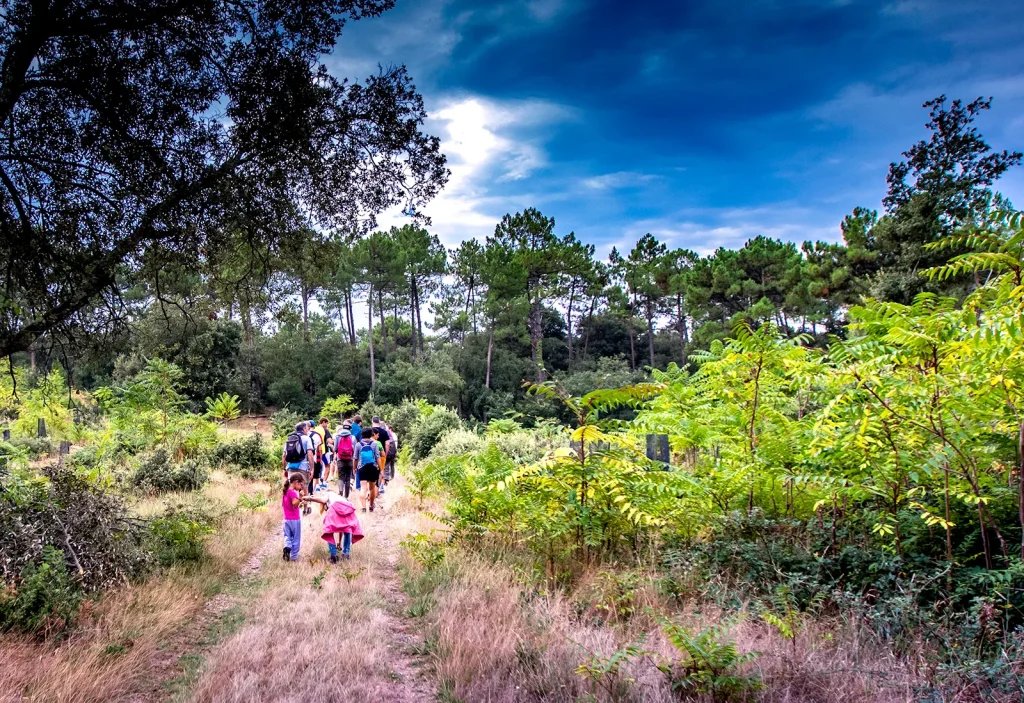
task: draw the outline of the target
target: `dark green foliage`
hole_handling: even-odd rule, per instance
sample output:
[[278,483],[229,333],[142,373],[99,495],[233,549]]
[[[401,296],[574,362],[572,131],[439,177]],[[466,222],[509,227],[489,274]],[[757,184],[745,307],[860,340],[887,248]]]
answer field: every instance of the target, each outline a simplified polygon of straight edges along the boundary
[[150,547],[158,564],[165,567],[176,565],[187,565],[197,563],[205,557],[205,537],[214,531],[215,517],[198,506],[170,508],[162,515],[152,520],[150,527]]
[[155,492],[199,490],[209,478],[208,470],[204,463],[197,459],[187,459],[178,464],[172,461],[165,449],[157,449],[139,458],[133,477],[134,484],[144,490]]
[[283,439],[293,432],[297,423],[307,418],[294,410],[287,408],[282,408],[274,413],[270,419],[273,431],[273,436],[277,439]]
[[17,584],[0,591],[0,631],[15,629],[26,632],[62,630],[72,623],[84,595],[79,586],[68,571],[64,553],[50,546],[45,546],[38,561],[29,561],[23,568]]
[[402,439],[408,438],[413,428],[418,422],[421,416],[421,408],[417,403],[410,400],[406,400],[392,410],[386,413],[384,418],[388,423]]
[[243,439],[238,439],[228,443],[219,443],[210,453],[210,463],[214,466],[219,466],[248,479],[264,479],[272,472],[276,465],[260,433],[254,433]]
[[50,467],[44,477],[13,471],[0,490],[0,532],[5,536],[0,542],[0,580],[8,584],[16,582],[28,563],[40,563],[47,546],[62,551],[83,590],[92,592],[141,575],[149,567],[149,557],[143,546],[147,532],[145,521],[132,518],[122,498],[99,487],[71,469]]
[[407,443],[411,450],[413,459],[417,461],[426,458],[437,443],[442,440],[443,435],[451,430],[461,427],[461,421],[455,412],[447,408],[435,408],[430,414],[423,417],[414,425]]
[[56,448],[52,439],[48,437],[35,437],[13,436],[8,443],[17,450],[25,450],[30,459],[38,459],[46,455],[50,455],[55,454]]

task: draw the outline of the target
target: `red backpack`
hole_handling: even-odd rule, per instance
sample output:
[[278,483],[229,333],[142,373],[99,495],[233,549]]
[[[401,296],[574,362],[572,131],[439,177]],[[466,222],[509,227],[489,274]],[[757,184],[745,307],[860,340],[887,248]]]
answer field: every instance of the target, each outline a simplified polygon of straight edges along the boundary
[[336,437],[336,447],[335,447],[338,458],[342,460],[351,460],[354,455],[354,444],[352,436],[351,435],[344,437]]

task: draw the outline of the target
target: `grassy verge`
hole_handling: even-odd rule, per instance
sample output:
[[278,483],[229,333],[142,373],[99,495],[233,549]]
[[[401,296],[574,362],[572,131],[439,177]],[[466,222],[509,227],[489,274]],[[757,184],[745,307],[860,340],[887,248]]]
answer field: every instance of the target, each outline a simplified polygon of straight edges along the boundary
[[[797,618],[774,624],[742,609],[729,617],[708,603],[678,600],[665,593],[655,572],[605,570],[587,573],[570,589],[548,590],[512,563],[490,560],[477,551],[450,549],[442,559],[426,566],[407,554],[402,565],[403,585],[410,598],[409,614],[419,618],[425,636],[423,650],[431,658],[445,701],[547,701],[744,701],[903,701],[915,699],[915,676],[906,660],[896,660],[853,623],[836,618]],[[680,626],[674,629],[663,624],[666,618]]]
[[301,558],[296,562],[282,562],[276,549],[259,574],[265,583],[260,597],[245,603],[245,625],[210,651],[189,700],[223,703],[247,703],[254,700],[431,700],[433,696],[425,690],[410,692],[407,684],[412,675],[401,640],[400,601],[405,601],[395,582],[395,561],[398,550],[397,540],[413,529],[423,529],[425,519],[412,507],[399,480],[388,488],[386,512],[359,514],[366,537],[352,547],[352,560],[329,565],[327,544],[319,539],[320,516],[316,513],[304,519]]
[[[21,693],[22,700],[84,702],[116,700],[149,686],[166,671],[169,659],[176,660],[175,638],[181,630],[201,615],[208,600],[237,581],[239,572],[276,523],[278,515],[267,510],[236,512],[223,519],[216,532],[208,538],[206,558],[188,567],[172,567],[142,583],[107,590],[99,599],[85,603],[74,631],[63,642],[42,642],[27,636],[4,635],[0,640],[0,691]],[[234,507],[237,493],[267,491],[266,485],[216,476],[202,494],[225,509]],[[165,501],[183,500],[186,496],[171,496],[137,505],[140,515],[160,512]]]

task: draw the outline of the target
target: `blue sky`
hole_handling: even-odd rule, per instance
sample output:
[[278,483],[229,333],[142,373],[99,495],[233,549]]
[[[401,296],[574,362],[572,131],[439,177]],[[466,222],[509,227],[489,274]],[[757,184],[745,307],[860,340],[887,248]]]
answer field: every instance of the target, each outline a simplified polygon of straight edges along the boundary
[[[362,78],[381,64],[406,64],[430,110],[429,130],[440,137],[453,174],[448,189],[425,209],[446,245],[490,234],[502,214],[532,206],[555,218],[557,233],[575,232],[604,255],[612,245],[627,249],[646,231],[671,244],[707,253],[719,246],[737,247],[758,233],[793,241],[840,238],[839,221],[857,205],[880,208],[888,163],[925,134],[923,102],[942,93],[968,101],[980,95],[994,97],[993,108],[977,124],[994,149],[1024,148],[1024,14],[1020,0],[944,0],[796,2],[769,0],[742,3],[590,0],[532,0],[524,2],[473,0],[397,0],[397,7],[380,18],[349,25],[329,63],[338,75]],[[1024,205],[1024,168],[1018,168],[996,185],[1019,206]],[[399,221],[389,212],[381,224]]]

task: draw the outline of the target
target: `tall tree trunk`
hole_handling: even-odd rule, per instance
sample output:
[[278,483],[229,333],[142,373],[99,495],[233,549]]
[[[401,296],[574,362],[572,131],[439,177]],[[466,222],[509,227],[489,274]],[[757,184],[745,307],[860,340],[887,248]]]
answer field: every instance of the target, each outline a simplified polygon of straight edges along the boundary
[[636,358],[634,322],[634,314],[633,316],[635,301],[627,307],[628,317],[627,326],[630,343],[631,363],[630,369],[636,371]]
[[399,314],[398,297],[397,294],[393,300],[393,333],[396,352],[399,350],[399,339],[398,337],[400,325]]
[[369,285],[367,300],[368,314],[369,348],[369,355],[371,379],[371,394],[375,388],[375,362],[373,332],[373,293],[372,284]]
[[380,323],[382,330],[382,334],[384,345],[384,360],[386,361],[390,354],[390,350],[384,314],[382,294],[382,289],[378,289],[377,293],[378,297],[378,312]]
[[568,364],[570,369],[572,368],[574,356],[572,321],[572,315],[576,289],[575,280],[570,287],[570,295],[567,310],[566,322],[567,330]]
[[300,290],[302,310],[303,339],[307,344],[310,342],[308,320],[308,310],[309,290],[305,284],[305,282],[300,282]]
[[682,295],[677,293],[676,297],[677,309],[677,323],[680,340],[681,364],[686,365],[686,346],[688,342],[686,320],[683,312],[682,303]]
[[415,287],[415,301],[417,324],[417,336],[419,347],[419,351],[421,358],[424,354],[423,326],[422,323],[421,310],[420,289],[417,284]]
[[354,317],[351,286],[349,285],[345,292],[347,312],[347,316],[349,324],[349,331],[350,345],[354,347],[356,346],[356,329]]
[[543,383],[546,379],[546,373],[543,366],[543,344],[542,309],[540,299],[535,300],[530,296],[530,308],[528,320],[528,324],[531,347],[531,357],[536,369],[537,379],[537,383]]
[[[472,276],[467,284],[467,288],[465,300],[465,307],[464,309],[465,323],[468,327],[470,323],[470,307],[473,294],[473,281]],[[467,329],[461,330],[460,347],[461,349],[464,345]]]
[[654,369],[655,363],[654,332],[653,323],[653,312],[648,304],[646,312],[648,340],[650,366]]
[[412,344],[413,354],[415,358],[419,358],[419,352],[417,344],[416,334],[417,328],[416,324],[415,285],[415,277],[410,276],[410,287],[409,291],[410,299],[410,325],[412,337]]
[[492,355],[494,335],[494,324],[492,321],[489,330],[486,367],[485,388],[490,389],[491,369]]
[[584,341],[582,357],[584,361],[588,358],[588,349],[594,311],[596,304],[597,297],[596,295],[592,297],[587,320],[587,328],[584,335]]

